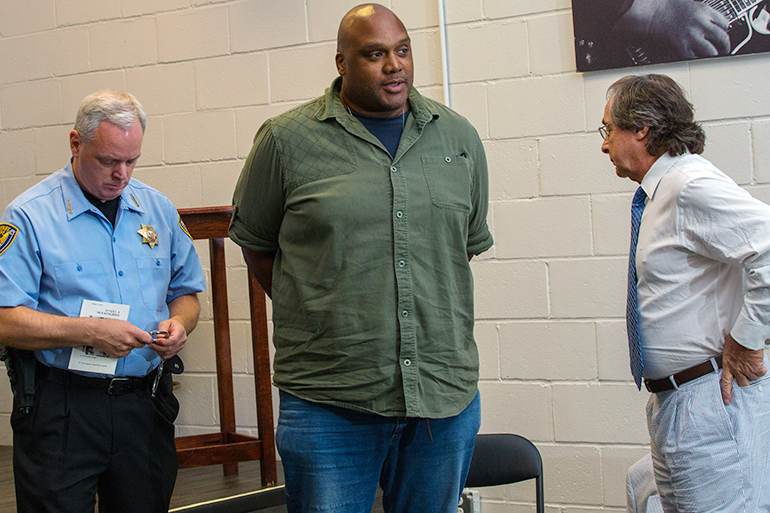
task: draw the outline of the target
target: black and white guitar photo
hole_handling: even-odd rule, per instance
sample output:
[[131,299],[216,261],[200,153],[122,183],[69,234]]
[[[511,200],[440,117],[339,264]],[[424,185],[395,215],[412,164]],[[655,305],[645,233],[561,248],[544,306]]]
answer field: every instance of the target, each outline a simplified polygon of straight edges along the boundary
[[588,71],[663,63],[713,57],[770,52],[770,0],[572,0],[577,71]]
[[[740,54],[743,49],[750,43],[755,34],[760,38],[770,35],[770,30],[767,25],[770,19],[766,5],[762,6],[764,0],[702,0],[703,3],[722,14],[728,21],[728,33],[730,37],[730,55]],[[626,46],[631,65],[643,65],[652,63],[648,51],[642,46]],[[671,59],[655,59],[654,62],[664,62]],[[667,49],[658,49],[665,53]],[[744,53],[755,53],[750,51]]]

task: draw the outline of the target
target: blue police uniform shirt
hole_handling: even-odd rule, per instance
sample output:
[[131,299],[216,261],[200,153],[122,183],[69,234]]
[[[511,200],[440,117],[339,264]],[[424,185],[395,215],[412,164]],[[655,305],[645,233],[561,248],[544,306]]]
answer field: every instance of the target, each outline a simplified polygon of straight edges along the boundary
[[[180,296],[205,291],[205,281],[198,255],[176,209],[169,199],[156,190],[134,179],[123,189],[114,228],[104,215],[86,199],[74,176],[70,161],[67,166],[41,181],[11,202],[0,220],[0,307],[22,306],[59,316],[78,317],[83,300],[89,300],[130,305],[128,321],[146,331],[157,329],[159,323],[169,317],[168,303]],[[132,350],[126,357],[118,359],[115,376],[145,376],[161,362],[155,350],[144,347]],[[47,365],[67,370],[71,351],[69,347],[35,352],[37,359]],[[157,245],[143,244],[142,225],[149,225],[157,234]]]

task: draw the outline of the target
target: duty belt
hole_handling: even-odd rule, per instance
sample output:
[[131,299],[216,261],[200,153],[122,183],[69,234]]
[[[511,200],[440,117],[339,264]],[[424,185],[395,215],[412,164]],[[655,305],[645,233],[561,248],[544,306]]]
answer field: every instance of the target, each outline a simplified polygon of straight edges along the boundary
[[117,377],[109,378],[87,377],[65,370],[48,366],[38,363],[38,372],[41,379],[65,385],[98,390],[103,391],[110,395],[122,395],[141,390],[150,389],[154,379],[155,371],[144,377]]

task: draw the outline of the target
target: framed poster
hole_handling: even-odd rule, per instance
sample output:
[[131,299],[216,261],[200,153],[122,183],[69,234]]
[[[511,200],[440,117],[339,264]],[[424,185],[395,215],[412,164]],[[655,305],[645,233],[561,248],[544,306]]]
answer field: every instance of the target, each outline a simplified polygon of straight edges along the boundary
[[572,0],[572,6],[575,41],[576,65],[578,71],[590,71],[734,55],[770,52],[770,0]]

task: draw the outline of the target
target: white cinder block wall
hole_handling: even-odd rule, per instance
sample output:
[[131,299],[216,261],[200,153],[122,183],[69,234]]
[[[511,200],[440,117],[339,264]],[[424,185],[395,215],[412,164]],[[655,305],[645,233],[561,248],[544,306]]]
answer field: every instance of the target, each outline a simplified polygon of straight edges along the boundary
[[[570,0],[445,0],[452,106],[471,120],[486,144],[490,166],[490,221],[497,245],[472,264],[476,279],[476,333],[482,360],[483,432],[515,432],[534,440],[545,461],[545,495],[550,513],[624,511],[626,468],[648,450],[643,410],[647,394],[636,391],[629,376],[624,328],[625,275],[632,182],[615,177],[595,128],[600,125],[607,86],[631,70],[579,74],[575,72]],[[68,136],[81,98],[98,89],[130,90],[143,102],[149,117],[143,152],[134,176],[164,191],[179,208],[227,204],[256,130],[265,119],[322,93],[336,74],[333,61],[337,26],[342,15],[360,0],[210,0],[0,0],[0,206],[67,162]],[[706,157],[761,199],[770,200],[770,114],[765,88],[770,79],[767,55],[658,66],[640,71],[669,73],[686,88],[709,135]],[[188,371],[181,377],[179,434],[215,431],[218,422],[210,299],[205,296],[200,324],[183,353]],[[407,25],[413,41],[417,87],[432,98],[443,99],[438,0],[385,0]],[[243,432],[256,432],[247,324],[246,268],[236,247],[227,242],[238,424]],[[532,511],[533,484],[526,483],[483,491],[486,513]],[[0,443],[10,444],[10,393],[6,379],[0,379]],[[204,266],[208,265],[208,247],[198,244]]]

